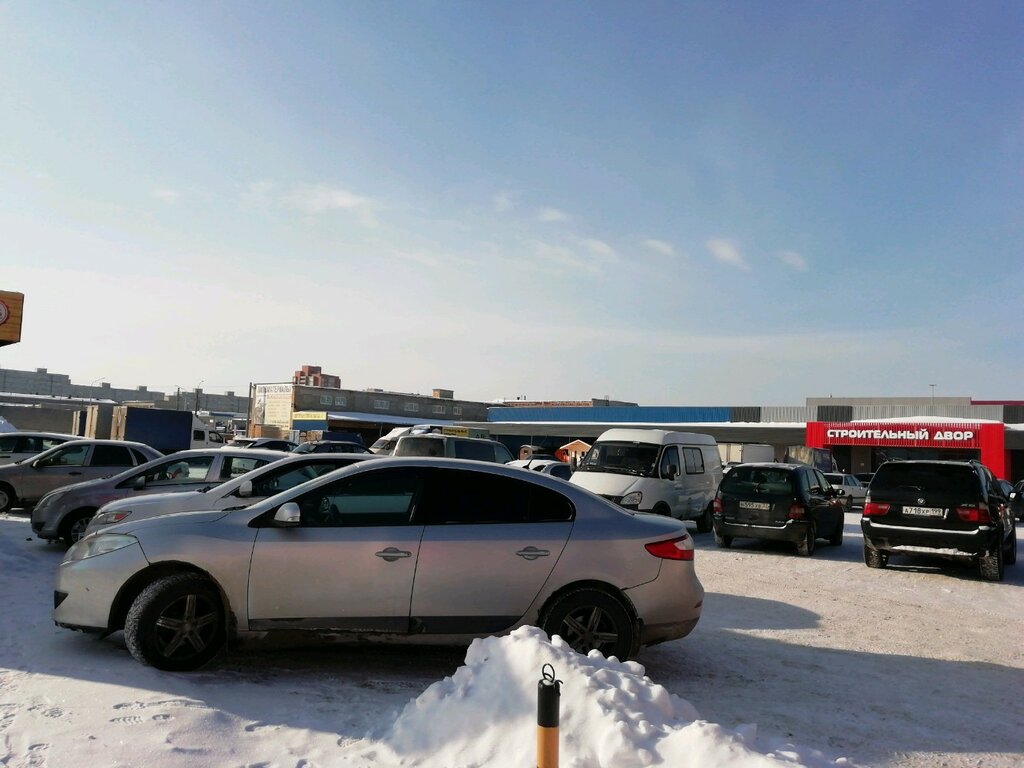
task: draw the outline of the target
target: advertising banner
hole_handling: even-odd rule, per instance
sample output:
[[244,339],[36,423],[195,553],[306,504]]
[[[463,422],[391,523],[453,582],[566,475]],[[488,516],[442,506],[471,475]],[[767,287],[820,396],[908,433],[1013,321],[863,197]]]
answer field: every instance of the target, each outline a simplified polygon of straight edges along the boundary
[[257,425],[267,425],[276,426],[286,430],[291,428],[293,403],[293,384],[254,384],[253,409],[252,424]]

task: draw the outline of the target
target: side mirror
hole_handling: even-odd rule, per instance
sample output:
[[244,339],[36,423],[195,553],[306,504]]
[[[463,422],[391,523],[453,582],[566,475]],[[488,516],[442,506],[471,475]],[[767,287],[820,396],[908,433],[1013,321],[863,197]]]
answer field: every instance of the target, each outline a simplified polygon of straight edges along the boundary
[[674,465],[669,465],[668,470],[668,476],[667,474],[668,479],[675,479],[679,474],[678,468]]
[[251,480],[246,480],[239,486],[238,493],[239,497],[246,498],[253,496],[253,486]]
[[841,497],[846,495],[846,491],[844,489],[838,488],[840,489],[834,489],[834,495],[838,497]]
[[141,490],[145,488],[146,484],[146,479],[145,475],[141,475],[135,478],[131,486],[135,490]]
[[287,502],[279,507],[274,516],[274,520],[277,525],[284,527],[296,526],[300,524],[301,513],[298,504],[294,502]]

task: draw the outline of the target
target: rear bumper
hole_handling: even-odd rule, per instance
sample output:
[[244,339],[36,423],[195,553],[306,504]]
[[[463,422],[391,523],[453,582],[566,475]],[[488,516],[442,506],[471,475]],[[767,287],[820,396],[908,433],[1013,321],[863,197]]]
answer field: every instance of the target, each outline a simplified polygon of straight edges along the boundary
[[797,520],[793,519],[780,526],[748,524],[728,522],[721,516],[714,516],[713,521],[716,535],[743,538],[754,538],[795,543],[803,541],[805,537],[808,523],[806,519]]
[[976,530],[962,531],[943,529],[932,529],[898,525],[891,525],[874,521],[870,518],[862,518],[861,525],[865,540],[875,549],[886,552],[951,556],[973,557],[990,551],[999,545],[999,529],[995,526],[980,526]]

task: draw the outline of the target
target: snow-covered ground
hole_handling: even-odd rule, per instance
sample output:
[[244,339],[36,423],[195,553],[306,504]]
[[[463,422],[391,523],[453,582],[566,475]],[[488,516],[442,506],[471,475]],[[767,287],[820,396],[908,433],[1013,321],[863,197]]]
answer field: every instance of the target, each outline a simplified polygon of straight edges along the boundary
[[520,767],[534,765],[536,688],[542,664],[551,662],[562,682],[561,766],[572,768],[662,765],[672,768],[763,768],[793,764],[970,768],[1024,765],[1024,560],[999,584],[981,582],[972,569],[908,562],[881,572],[863,566],[857,516],[849,515],[843,548],[820,547],[813,559],[796,558],[788,547],[740,542],[731,550],[716,550],[706,535],[698,535],[697,569],[707,591],[703,621],[689,638],[642,651],[637,664],[582,657],[528,627],[509,637],[480,640],[469,649],[386,647],[249,648],[197,673],[172,675],[141,666],[127,654],[119,635],[103,640],[52,626],[52,577],[63,551],[33,538],[25,515],[0,515],[0,766],[256,766],[297,768],[319,766]]

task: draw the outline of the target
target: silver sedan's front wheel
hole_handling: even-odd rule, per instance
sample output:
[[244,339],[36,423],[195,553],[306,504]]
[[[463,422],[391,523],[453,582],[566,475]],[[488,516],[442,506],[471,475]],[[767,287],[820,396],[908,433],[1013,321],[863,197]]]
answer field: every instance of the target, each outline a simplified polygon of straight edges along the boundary
[[126,645],[136,659],[162,670],[185,671],[197,669],[213,659],[223,646],[225,638],[224,610],[218,590],[206,578],[194,573],[181,573],[164,577],[147,586],[134,601],[126,619],[124,630]]

